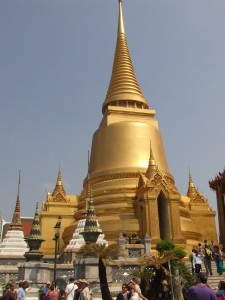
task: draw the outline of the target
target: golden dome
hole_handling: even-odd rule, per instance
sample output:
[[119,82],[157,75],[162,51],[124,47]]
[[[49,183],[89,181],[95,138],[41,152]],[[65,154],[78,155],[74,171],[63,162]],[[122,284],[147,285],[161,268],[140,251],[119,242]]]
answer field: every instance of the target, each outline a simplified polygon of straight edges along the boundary
[[131,119],[126,121],[113,122],[107,126],[100,127],[95,133],[93,137],[90,164],[90,174],[91,178],[108,174],[126,172],[145,172],[148,166],[149,158],[149,142],[151,139],[151,146],[154,153],[155,160],[157,165],[161,170],[168,171],[166,159],[161,134],[158,126],[158,122],[152,118],[147,121],[144,118],[137,121]]

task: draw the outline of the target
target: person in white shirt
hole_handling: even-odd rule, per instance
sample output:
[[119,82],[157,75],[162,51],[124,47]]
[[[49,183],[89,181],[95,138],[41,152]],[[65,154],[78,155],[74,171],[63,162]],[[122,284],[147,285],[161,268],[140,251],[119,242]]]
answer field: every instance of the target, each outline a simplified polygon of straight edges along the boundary
[[74,278],[72,276],[69,280],[69,284],[66,286],[65,293],[65,299],[68,300],[72,300],[74,299],[74,295],[76,290],[78,287],[74,282]]
[[204,256],[196,250],[195,251],[196,255],[194,256],[193,257],[193,265],[195,269],[195,273],[197,274],[200,273],[200,272],[202,268],[202,264]]

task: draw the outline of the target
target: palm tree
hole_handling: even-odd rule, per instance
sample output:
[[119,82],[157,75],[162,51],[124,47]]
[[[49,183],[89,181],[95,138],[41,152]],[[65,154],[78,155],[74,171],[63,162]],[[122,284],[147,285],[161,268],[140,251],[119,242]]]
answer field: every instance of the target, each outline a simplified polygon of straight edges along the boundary
[[100,286],[102,297],[103,300],[112,300],[112,296],[111,296],[108,284],[106,271],[107,261],[110,260],[108,261],[118,258],[118,256],[123,256],[123,253],[119,245],[115,243],[108,246],[104,245],[106,244],[87,243],[79,249],[78,254],[79,255],[83,257],[94,257],[98,258],[98,268],[99,274]]
[[169,272],[163,265],[168,262],[175,257],[174,253],[170,252],[164,252],[161,254],[160,255],[157,251],[154,255],[148,255],[144,254],[139,260],[140,263],[142,267],[155,267],[156,270],[162,269],[165,273],[167,276],[169,273]]
[[[169,277],[171,281],[170,266],[170,260],[175,258],[175,256],[173,252],[164,252],[161,254],[157,252],[150,256],[145,254],[139,259],[140,264],[142,268],[143,269],[147,267],[153,267],[155,270],[155,275],[153,280],[151,283],[150,294],[151,298],[157,298],[159,294],[159,285],[162,279],[169,276]],[[164,266],[168,262],[169,270]],[[171,291],[173,295],[172,287],[172,283],[171,285]]]

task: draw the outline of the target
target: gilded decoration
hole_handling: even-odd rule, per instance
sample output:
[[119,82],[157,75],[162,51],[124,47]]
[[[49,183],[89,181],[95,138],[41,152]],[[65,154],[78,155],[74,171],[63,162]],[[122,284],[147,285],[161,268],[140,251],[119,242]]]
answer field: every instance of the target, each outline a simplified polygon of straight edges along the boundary
[[51,201],[54,202],[68,202],[68,198],[67,200],[66,197],[60,193],[58,193],[54,198],[53,196]]
[[203,198],[205,197],[199,193],[197,193],[193,198],[192,200],[191,198],[191,204],[192,202],[195,203],[208,203],[207,199]]

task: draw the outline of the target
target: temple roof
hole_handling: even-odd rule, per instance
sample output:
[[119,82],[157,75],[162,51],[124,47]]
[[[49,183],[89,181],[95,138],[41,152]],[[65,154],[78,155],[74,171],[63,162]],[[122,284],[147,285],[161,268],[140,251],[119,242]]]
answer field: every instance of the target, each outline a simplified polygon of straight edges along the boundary
[[70,200],[67,195],[64,189],[61,176],[61,171],[59,166],[57,181],[55,187],[52,193],[53,194],[49,194],[48,192],[47,199],[48,197],[48,202],[69,202]]
[[63,185],[61,175],[61,171],[59,166],[57,181],[56,180],[56,184],[54,190],[52,194],[52,197],[54,197],[59,193],[63,194],[64,196],[66,195]]
[[218,188],[222,188],[223,193],[225,190],[225,170],[224,168],[223,172],[219,172],[219,174],[215,176],[215,178],[213,180],[209,181],[209,184],[210,188],[214,190],[215,192],[217,189]]
[[117,40],[112,71],[111,78],[106,97],[102,107],[103,114],[106,110],[108,105],[116,105],[120,106],[119,103],[126,101],[132,102],[134,107],[144,108],[148,108],[148,104],[142,93],[139,85],[135,75],[126,39],[123,17],[122,8],[122,2],[123,1],[119,0],[119,14],[118,27]]
[[190,199],[190,203],[207,203],[208,205],[208,200],[197,190],[192,179],[192,177],[189,171],[189,183],[187,193],[187,195]]

